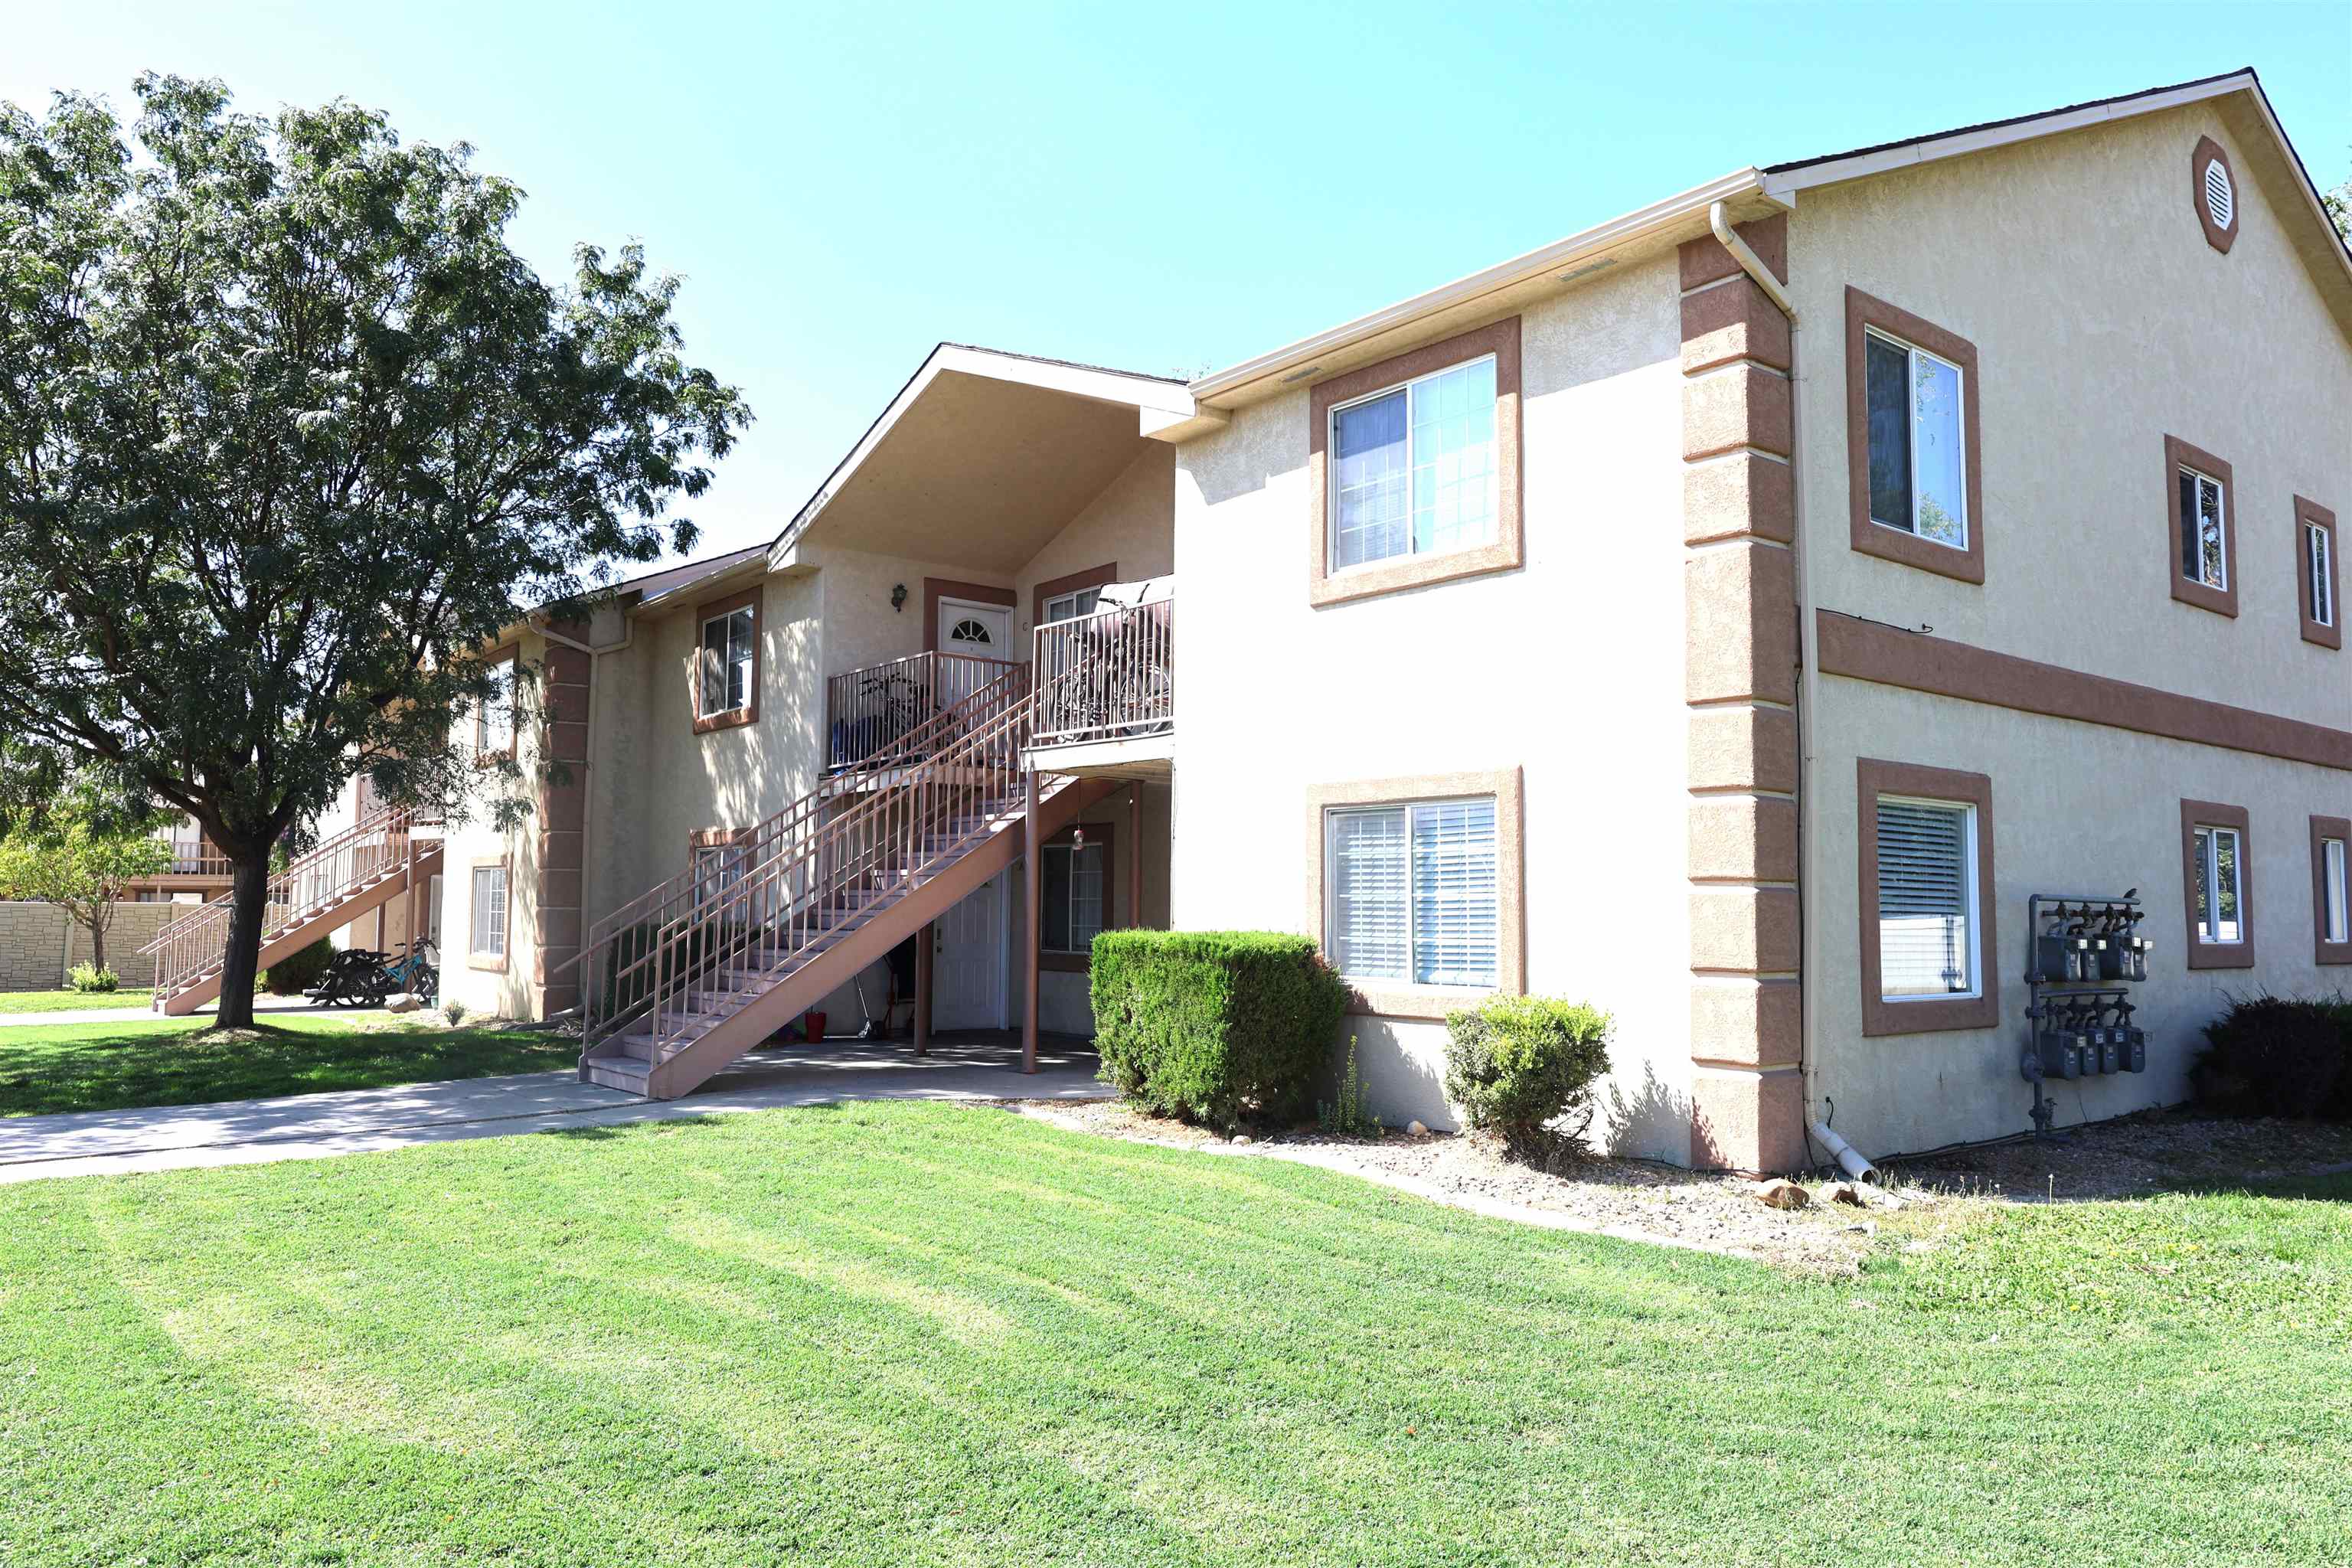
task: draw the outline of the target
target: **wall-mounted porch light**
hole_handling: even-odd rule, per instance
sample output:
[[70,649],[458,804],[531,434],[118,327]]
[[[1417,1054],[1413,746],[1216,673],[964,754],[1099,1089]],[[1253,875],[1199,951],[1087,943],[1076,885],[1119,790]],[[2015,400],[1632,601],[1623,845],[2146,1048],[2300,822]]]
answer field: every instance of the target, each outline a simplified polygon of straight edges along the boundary
[[891,592],[890,600],[894,612],[901,611],[908,595],[905,584],[901,583],[894,585]]

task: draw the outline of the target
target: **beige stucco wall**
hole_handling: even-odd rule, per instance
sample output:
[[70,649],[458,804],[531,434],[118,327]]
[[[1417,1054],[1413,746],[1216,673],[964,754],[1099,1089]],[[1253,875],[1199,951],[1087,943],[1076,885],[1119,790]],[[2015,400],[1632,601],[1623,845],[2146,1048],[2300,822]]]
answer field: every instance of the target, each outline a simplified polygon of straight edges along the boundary
[[[2202,105],[1804,194],[1790,224],[1791,290],[1801,317],[1798,405],[1805,518],[1816,602],[2005,652],[2342,728],[2352,726],[2352,657],[2299,640],[2293,497],[2298,493],[2352,516],[2352,353],[2255,180],[2250,154]],[[1848,548],[1843,293],[1849,283],[1973,342],[1979,357],[1986,584],[1980,588],[1855,552]],[[2163,437],[2171,433],[2233,464],[2241,613],[2233,619],[2172,601]],[[2223,143],[2238,173],[2242,232],[2226,256],[2208,247],[2190,200],[2189,153],[2202,133]]]
[[[1175,556],[1186,637],[1177,675],[1182,725],[1175,807],[1174,925],[1307,931],[1306,796],[1314,784],[1519,766],[1524,770],[1528,978],[1531,991],[1587,1000],[1616,1013],[1612,1116],[1601,1135],[1629,1152],[1686,1160],[1689,1149],[1681,375],[1676,271],[1672,255],[1629,265],[1527,311],[1522,321],[1525,569],[1315,609],[1307,604],[1309,393],[1304,388],[1236,413],[1230,426],[1178,450]],[[1378,1110],[1452,1126],[1441,1096],[1443,1025],[1350,1018]]]
[[[2352,353],[2256,182],[2257,158],[2206,106],[2160,114],[1805,195],[1790,222],[1791,289],[1800,310],[1798,403],[1803,521],[1819,605],[2016,655],[2340,728],[2352,727],[2352,658],[2299,638],[2293,495],[2352,511]],[[2150,1072],[2053,1087],[2061,1123],[2181,1099],[2199,1030],[2231,990],[2335,991],[2343,972],[2314,970],[2307,816],[2352,814],[2352,774],[1826,678],[1815,712],[1815,869],[1811,935],[1814,1110],[1833,1099],[1839,1131],[1874,1154],[2024,1131],[2030,1095],[2018,1075],[2028,893],[2143,890],[2158,950],[2138,1021],[2153,1030]],[[1998,1029],[1876,1038],[1861,1037],[1854,760],[1858,755],[1981,773],[1992,778],[2004,1025]],[[1853,552],[1849,546],[1843,294],[1849,283],[1974,342],[1979,356],[1985,584],[1979,588]],[[2187,796],[2248,808],[2259,969],[2189,973],[2184,964],[2179,801]],[[2234,466],[2240,615],[2233,620],[2171,600],[2165,435],[2210,449]],[[2201,134],[2223,143],[2238,174],[2242,232],[2227,256],[2207,245],[2189,199],[2190,151]]]
[[1172,519],[1175,451],[1171,446],[1153,442],[1022,569],[1017,578],[1017,625],[1024,641],[1034,626],[1034,602],[1037,584],[1107,564],[1116,564],[1120,581],[1133,581],[1164,574],[1173,570]]
[[[450,822],[444,829],[442,998],[461,1003],[474,1015],[515,1017],[530,1016],[532,971],[537,951],[538,833],[535,815],[512,830],[499,831],[492,819],[497,801],[504,791],[514,788],[535,799],[531,775],[538,765],[541,737],[531,725],[518,726],[517,756],[526,776],[512,785],[488,775],[465,820]],[[502,971],[488,968],[470,952],[473,868],[507,858],[509,911],[507,952]],[[544,658],[545,638],[528,635],[518,645],[519,658],[532,666]],[[470,718],[459,721],[468,744],[472,733]]]

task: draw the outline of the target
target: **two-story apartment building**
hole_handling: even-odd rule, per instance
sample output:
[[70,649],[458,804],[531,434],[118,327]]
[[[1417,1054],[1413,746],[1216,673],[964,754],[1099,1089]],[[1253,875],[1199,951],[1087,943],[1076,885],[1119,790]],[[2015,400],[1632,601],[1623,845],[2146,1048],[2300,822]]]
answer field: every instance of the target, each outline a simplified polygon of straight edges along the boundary
[[[1444,1011],[1469,988],[1524,988],[1590,998],[1618,1016],[1611,1137],[1630,1151],[1752,1169],[1805,1164],[1809,1119],[1886,1152],[2021,1131],[2037,1099],[2067,1122],[2181,1100],[2200,1032],[2231,990],[2334,991],[2347,961],[2344,857],[2352,790],[2352,688],[2342,664],[2334,521],[2352,486],[2352,263],[2251,73],[1735,175],[1192,384],[1202,413],[1178,428],[1176,545],[1187,622],[1248,626],[1252,635],[1185,648],[1175,922],[1314,931],[1364,997],[1359,1032],[1391,1105],[1436,1105]],[[2147,979],[2066,991],[2038,1025],[2144,1028],[2145,1067],[2026,1082],[2028,966],[2044,932],[2115,925],[2136,891]],[[2033,893],[2072,895],[2065,921],[2029,922]],[[1226,874],[1186,875],[1206,844]]]
[[[583,1006],[588,1077],[645,1093],[679,1094],[814,1007],[840,1027],[911,988],[929,1026],[1086,1031],[1086,943],[1107,924],[1310,931],[1357,993],[1349,1023],[1380,1110],[1443,1125],[1444,1013],[1496,990],[1570,994],[1616,1015],[1605,1139],[1624,1152],[1752,1170],[1809,1163],[1809,1122],[1882,1154],[2180,1100],[2201,1027],[2232,990],[2333,991],[2351,959],[2352,687],[2345,681],[2334,520],[2352,490],[2352,262],[2250,71],[2196,83],[1724,178],[1188,384],[943,345],[772,543],[641,578],[587,626],[523,626],[506,652],[544,672],[545,726],[474,737],[568,763],[520,835],[453,827],[443,850],[444,990],[484,1010],[530,1016]],[[2069,987],[2044,968],[2043,934],[2099,952]]]

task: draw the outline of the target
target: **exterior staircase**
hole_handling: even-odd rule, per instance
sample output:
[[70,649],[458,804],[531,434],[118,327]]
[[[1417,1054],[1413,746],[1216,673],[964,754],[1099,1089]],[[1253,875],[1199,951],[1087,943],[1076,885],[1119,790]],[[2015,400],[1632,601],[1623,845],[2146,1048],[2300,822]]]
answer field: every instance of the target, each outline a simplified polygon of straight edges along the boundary
[[[1026,666],[1017,666],[772,816],[740,841],[722,871],[688,869],[598,923],[583,951],[583,1080],[664,1100],[690,1092],[988,881],[1025,851],[1032,779],[1024,755],[1033,736],[1034,705]],[[1034,780],[1040,836],[1055,831],[1118,783],[1040,774]]]
[[[422,884],[441,868],[441,838],[420,836],[418,830],[441,826],[406,808],[384,807],[332,836],[273,876],[268,887],[258,964],[264,968],[300,951],[326,934]],[[140,952],[157,955],[153,1008],[168,1016],[184,1016],[218,997],[235,894],[217,898],[163,927]]]

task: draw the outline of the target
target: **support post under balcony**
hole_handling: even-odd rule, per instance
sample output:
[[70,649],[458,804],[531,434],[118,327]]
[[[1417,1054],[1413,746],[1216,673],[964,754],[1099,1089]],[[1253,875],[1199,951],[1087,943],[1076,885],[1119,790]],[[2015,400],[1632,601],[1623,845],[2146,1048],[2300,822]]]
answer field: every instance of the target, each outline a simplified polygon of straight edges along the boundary
[[1128,839],[1128,893],[1129,927],[1139,929],[1144,927],[1141,784],[1130,782]]
[[914,1055],[920,1057],[928,1054],[932,1021],[933,964],[936,922],[925,923],[916,936],[915,970],[915,990],[912,1025]]
[[1025,808],[1024,846],[1024,959],[1026,980],[1024,997],[1022,1072],[1033,1074],[1038,1070],[1038,1043],[1040,973],[1039,955],[1042,938],[1042,884],[1041,821],[1037,771],[1030,767],[1024,770]]

